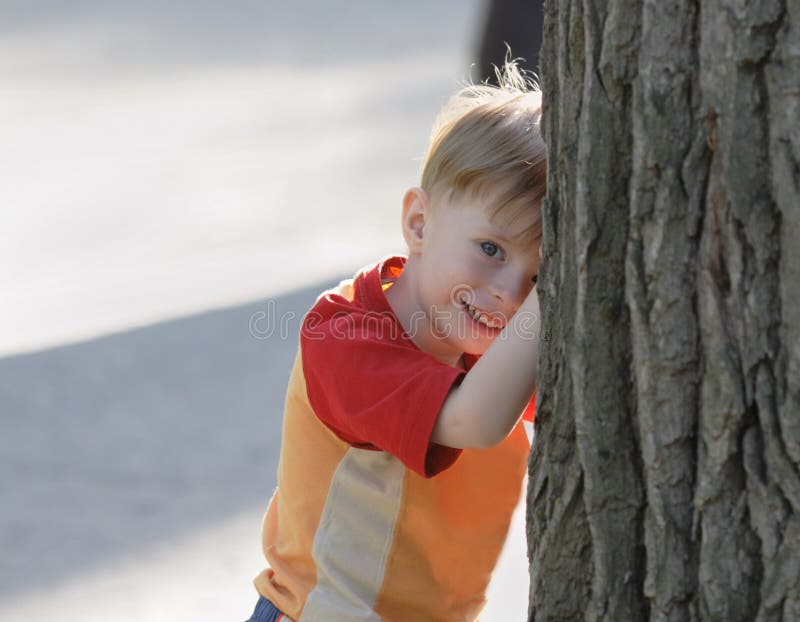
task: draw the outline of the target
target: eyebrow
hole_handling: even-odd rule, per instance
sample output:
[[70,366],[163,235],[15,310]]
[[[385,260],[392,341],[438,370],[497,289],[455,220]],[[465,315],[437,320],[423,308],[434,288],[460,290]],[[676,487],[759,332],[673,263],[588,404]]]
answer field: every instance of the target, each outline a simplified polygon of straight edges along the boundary
[[509,237],[503,233],[499,229],[491,228],[486,229],[487,236],[498,240],[508,244],[515,243],[524,243],[525,239],[528,235],[528,229],[524,230],[517,235]]
[[488,237],[494,238],[504,242],[510,242],[511,240],[505,235],[496,229],[486,229],[485,231]]

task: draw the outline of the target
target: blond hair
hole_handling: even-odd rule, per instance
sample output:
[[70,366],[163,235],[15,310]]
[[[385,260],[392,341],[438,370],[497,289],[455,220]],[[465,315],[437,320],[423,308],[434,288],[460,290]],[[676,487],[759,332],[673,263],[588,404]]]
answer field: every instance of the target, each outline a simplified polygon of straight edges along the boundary
[[[501,213],[512,219],[524,211],[535,209],[537,214],[546,188],[546,148],[539,130],[541,111],[541,94],[534,81],[523,72],[513,60],[507,60],[502,69],[497,70],[499,87],[486,84],[468,85],[451,98],[436,117],[422,171],[421,188],[433,197],[444,191],[456,195],[467,192],[473,195],[491,196],[494,217]],[[541,223],[537,217],[535,231],[529,232],[536,237],[541,236]]]

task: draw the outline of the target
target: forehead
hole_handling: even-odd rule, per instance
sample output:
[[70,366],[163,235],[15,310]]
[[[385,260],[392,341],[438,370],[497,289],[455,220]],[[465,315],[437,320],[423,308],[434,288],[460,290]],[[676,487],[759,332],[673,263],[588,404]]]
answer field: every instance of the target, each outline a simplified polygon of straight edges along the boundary
[[532,244],[541,238],[540,214],[538,206],[526,205],[522,206],[505,206],[498,209],[489,208],[487,214],[490,225],[501,235],[520,243]]
[[540,211],[538,205],[520,201],[515,204],[497,205],[490,196],[462,193],[447,197],[445,211],[457,222],[470,229],[470,234],[486,236],[494,240],[521,247],[537,249],[541,240]]

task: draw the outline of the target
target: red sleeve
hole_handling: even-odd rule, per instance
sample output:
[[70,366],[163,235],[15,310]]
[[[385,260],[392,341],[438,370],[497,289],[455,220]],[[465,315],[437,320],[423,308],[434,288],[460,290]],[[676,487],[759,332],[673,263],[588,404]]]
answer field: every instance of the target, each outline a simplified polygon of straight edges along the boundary
[[440,410],[451,388],[462,380],[465,372],[440,362],[417,348],[402,334],[402,329],[394,318],[386,314],[353,311],[324,319],[307,316],[301,332],[301,354],[309,401],[317,416],[341,439],[357,447],[383,450],[397,457],[410,469],[425,477],[430,477],[451,466],[460,455],[461,450],[430,443],[430,437]]
[[535,420],[536,400],[536,393],[534,393],[524,412],[522,416],[522,420],[531,423]]

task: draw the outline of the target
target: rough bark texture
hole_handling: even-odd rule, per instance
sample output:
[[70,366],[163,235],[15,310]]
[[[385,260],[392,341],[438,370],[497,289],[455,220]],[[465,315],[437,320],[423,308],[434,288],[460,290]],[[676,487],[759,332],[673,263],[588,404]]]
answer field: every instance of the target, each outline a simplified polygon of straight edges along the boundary
[[544,266],[539,282],[543,321],[535,443],[530,459],[528,533],[531,579],[529,620],[800,620],[800,0],[606,0],[546,0],[541,64],[545,105],[543,129],[549,152],[548,192],[544,205]]

